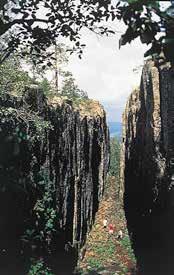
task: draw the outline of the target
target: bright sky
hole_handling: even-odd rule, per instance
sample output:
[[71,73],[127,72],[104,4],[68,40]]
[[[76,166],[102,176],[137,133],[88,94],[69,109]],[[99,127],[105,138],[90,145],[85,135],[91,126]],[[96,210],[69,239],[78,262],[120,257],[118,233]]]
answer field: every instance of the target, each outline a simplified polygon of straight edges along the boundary
[[132,70],[139,66],[143,65],[143,55],[145,48],[138,40],[126,46],[123,46],[119,51],[118,44],[120,33],[111,38],[98,38],[95,34],[87,32],[84,38],[87,46],[81,61],[77,56],[73,55],[70,60],[69,66],[69,70],[72,71],[79,86],[81,88],[87,92],[90,98],[96,99],[102,102],[104,106],[109,112],[109,121],[120,121],[123,110],[127,99],[133,88],[139,85],[141,68],[139,69],[139,73],[136,73]]
[[[100,37],[93,33],[87,30],[83,31],[82,40],[86,45],[81,61],[76,54],[72,55],[67,69],[73,73],[79,87],[87,92],[90,98],[98,100],[103,104],[105,109],[107,112],[107,117],[109,121],[121,121],[121,117],[128,97],[133,89],[140,84],[141,72],[142,66],[144,62],[143,56],[145,51],[147,50],[147,46],[141,44],[138,38],[130,44],[123,46],[119,51],[119,39],[125,28],[119,21],[110,23],[113,29],[118,31],[118,33],[111,37]],[[164,9],[170,4],[170,1],[160,1]],[[135,68],[139,68],[139,70],[135,72]],[[41,8],[41,14],[43,11]]]
[[[138,85],[139,85],[140,81],[141,67],[138,74],[132,71],[139,66],[143,65],[143,55],[145,51],[144,46],[137,40],[129,45],[123,46],[119,51],[119,38],[123,32],[124,34],[125,26],[118,21],[109,23],[112,29],[118,31],[118,33],[111,37],[100,37],[88,30],[84,30],[82,36],[82,42],[87,45],[81,59],[74,53],[70,58],[67,70],[72,72],[76,80],[79,87],[87,92],[90,98],[98,100],[103,104],[105,109],[107,112],[107,117],[109,121],[121,121],[121,116],[123,112],[126,101],[133,88]],[[44,11],[43,6],[41,7],[39,15],[43,17]],[[47,72],[47,77],[51,79],[53,74]]]
[[[141,67],[138,74],[133,71],[136,67],[143,65],[144,62],[143,57],[144,53],[147,49],[147,46],[141,44],[138,39],[130,44],[123,46],[119,51],[118,47],[119,43],[118,42],[121,34],[119,33],[111,38],[104,38],[98,37],[93,33],[86,31],[83,35],[83,41],[87,44],[86,49],[81,60],[75,55],[71,56],[69,67],[69,70],[73,72],[78,84],[81,89],[86,90],[90,98],[99,100],[104,106],[107,112],[108,120],[111,121],[121,121],[121,116],[127,99],[132,90],[140,83],[141,71]],[[123,27],[118,21],[115,26],[116,30],[121,31]]]

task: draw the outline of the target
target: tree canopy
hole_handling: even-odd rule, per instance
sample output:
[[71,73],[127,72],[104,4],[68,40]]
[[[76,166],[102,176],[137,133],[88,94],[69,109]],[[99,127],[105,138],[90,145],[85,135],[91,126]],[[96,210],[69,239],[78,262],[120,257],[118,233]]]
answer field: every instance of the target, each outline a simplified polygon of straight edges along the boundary
[[165,1],[172,4],[166,10],[162,10],[160,6],[161,1],[147,0],[123,0],[119,1],[113,0],[30,0],[0,0],[0,63],[14,51],[18,49],[22,56],[29,54],[34,56],[38,63],[42,63],[47,55],[47,65],[51,64],[50,61],[54,54],[47,51],[50,46],[59,43],[61,37],[69,39],[73,43],[72,51],[76,49],[80,58],[85,45],[81,41],[81,29],[86,28],[98,34],[104,35],[114,34],[113,28],[107,27],[106,21],[110,22],[116,19],[122,20],[127,27],[126,32],[121,37],[120,42],[120,46],[130,43],[133,39],[140,37],[142,43],[151,44],[151,48],[145,53],[145,56],[155,54],[159,55],[162,50],[166,59],[174,62],[173,52],[174,40],[174,1]]
[[72,73],[68,71],[67,71],[63,73],[64,77],[63,79],[62,88],[60,92],[60,93],[62,96],[66,96],[71,99],[75,99],[79,98],[84,99],[88,99],[88,96],[86,92],[79,88],[77,84],[76,83],[75,78],[74,78]]
[[174,1],[165,1],[172,4],[167,8],[163,10],[161,8],[160,1],[144,0],[123,0],[118,2],[117,7],[117,19],[122,20],[127,27],[126,32],[121,36],[120,43],[120,47],[125,44],[130,42],[139,36],[142,43],[151,44],[150,48],[145,54],[145,56],[152,55],[159,55],[162,51],[166,59],[174,63],[174,51],[173,53],[174,45]]
[[[43,93],[49,98],[56,96],[66,98],[71,100],[74,102],[78,100],[88,100],[88,96],[86,92],[79,88],[73,75],[70,71],[63,70],[61,61],[59,64],[59,76],[56,75],[57,78],[61,77],[59,85],[60,84],[59,88],[55,86],[55,80],[54,71],[57,68],[51,67],[51,71],[53,71],[53,79],[48,80],[46,72],[41,69],[40,65],[35,65],[37,66],[32,65],[32,61],[29,60],[27,64],[35,68],[33,68],[26,71],[25,72],[24,67],[21,63],[19,58],[13,54],[0,65],[0,73],[1,77],[0,84],[0,96],[7,94],[12,94],[17,96],[21,96],[25,91],[27,86],[31,86],[33,84],[38,87],[42,89]],[[59,56],[59,60],[66,60],[66,55],[65,57],[63,51],[58,54],[63,56]]]
[[32,84],[32,80],[29,76],[27,72],[23,71],[20,65],[20,63],[17,57],[15,56],[8,58],[4,63],[0,65],[0,74],[1,78],[0,83],[0,95],[4,94],[8,92],[9,93],[21,94],[24,91],[25,87],[26,86]]
[[[84,27],[97,33],[104,34],[114,33],[113,31],[102,25],[102,22],[110,18],[114,20],[116,16],[116,11],[110,0],[62,0],[0,0],[0,27],[1,49],[1,62],[12,52],[19,48],[22,55],[26,55],[28,50],[30,55],[34,54],[41,63],[45,57],[47,48],[51,45],[56,43],[60,37],[67,38],[74,43],[75,48],[78,52],[79,56],[81,56],[84,45],[80,41],[80,30]],[[3,44],[3,38],[5,41]]]

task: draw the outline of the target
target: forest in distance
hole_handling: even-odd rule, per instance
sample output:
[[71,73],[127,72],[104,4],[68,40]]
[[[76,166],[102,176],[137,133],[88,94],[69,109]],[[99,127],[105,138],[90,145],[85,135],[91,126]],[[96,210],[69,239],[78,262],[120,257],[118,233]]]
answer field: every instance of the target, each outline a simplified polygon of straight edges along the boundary
[[109,132],[110,130],[110,136],[111,138],[116,137],[119,139],[121,138],[122,130],[122,123],[120,122],[108,122]]

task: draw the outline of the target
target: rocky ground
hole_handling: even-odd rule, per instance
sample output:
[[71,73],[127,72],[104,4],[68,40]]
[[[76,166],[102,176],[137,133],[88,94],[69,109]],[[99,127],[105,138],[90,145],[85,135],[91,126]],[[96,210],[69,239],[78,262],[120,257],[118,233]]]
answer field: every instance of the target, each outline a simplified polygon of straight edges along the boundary
[[[126,223],[123,210],[122,204],[118,198],[116,186],[116,181],[114,177],[109,177],[108,183],[105,195],[100,205],[93,228],[88,237],[87,242],[85,246],[82,250],[81,260],[79,262],[78,270],[77,274],[86,275],[92,274],[95,275],[99,274],[116,275],[131,275],[135,274],[135,259],[131,249],[130,243],[126,228]],[[103,219],[107,219],[109,224],[114,224],[114,233],[110,236],[108,229],[103,227]],[[119,230],[122,230],[123,234],[123,238],[119,241],[117,237]]]

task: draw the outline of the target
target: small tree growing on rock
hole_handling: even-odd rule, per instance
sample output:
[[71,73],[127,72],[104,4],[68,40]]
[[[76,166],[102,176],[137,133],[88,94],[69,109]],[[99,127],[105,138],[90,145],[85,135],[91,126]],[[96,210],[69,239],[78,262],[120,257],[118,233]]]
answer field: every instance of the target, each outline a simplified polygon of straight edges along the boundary
[[71,99],[74,99],[79,98],[88,99],[88,96],[86,92],[80,89],[79,88],[77,84],[75,82],[75,78],[74,78],[72,73],[68,71],[67,71],[63,73],[63,77],[64,76],[62,85],[61,94],[62,96],[66,96]]

